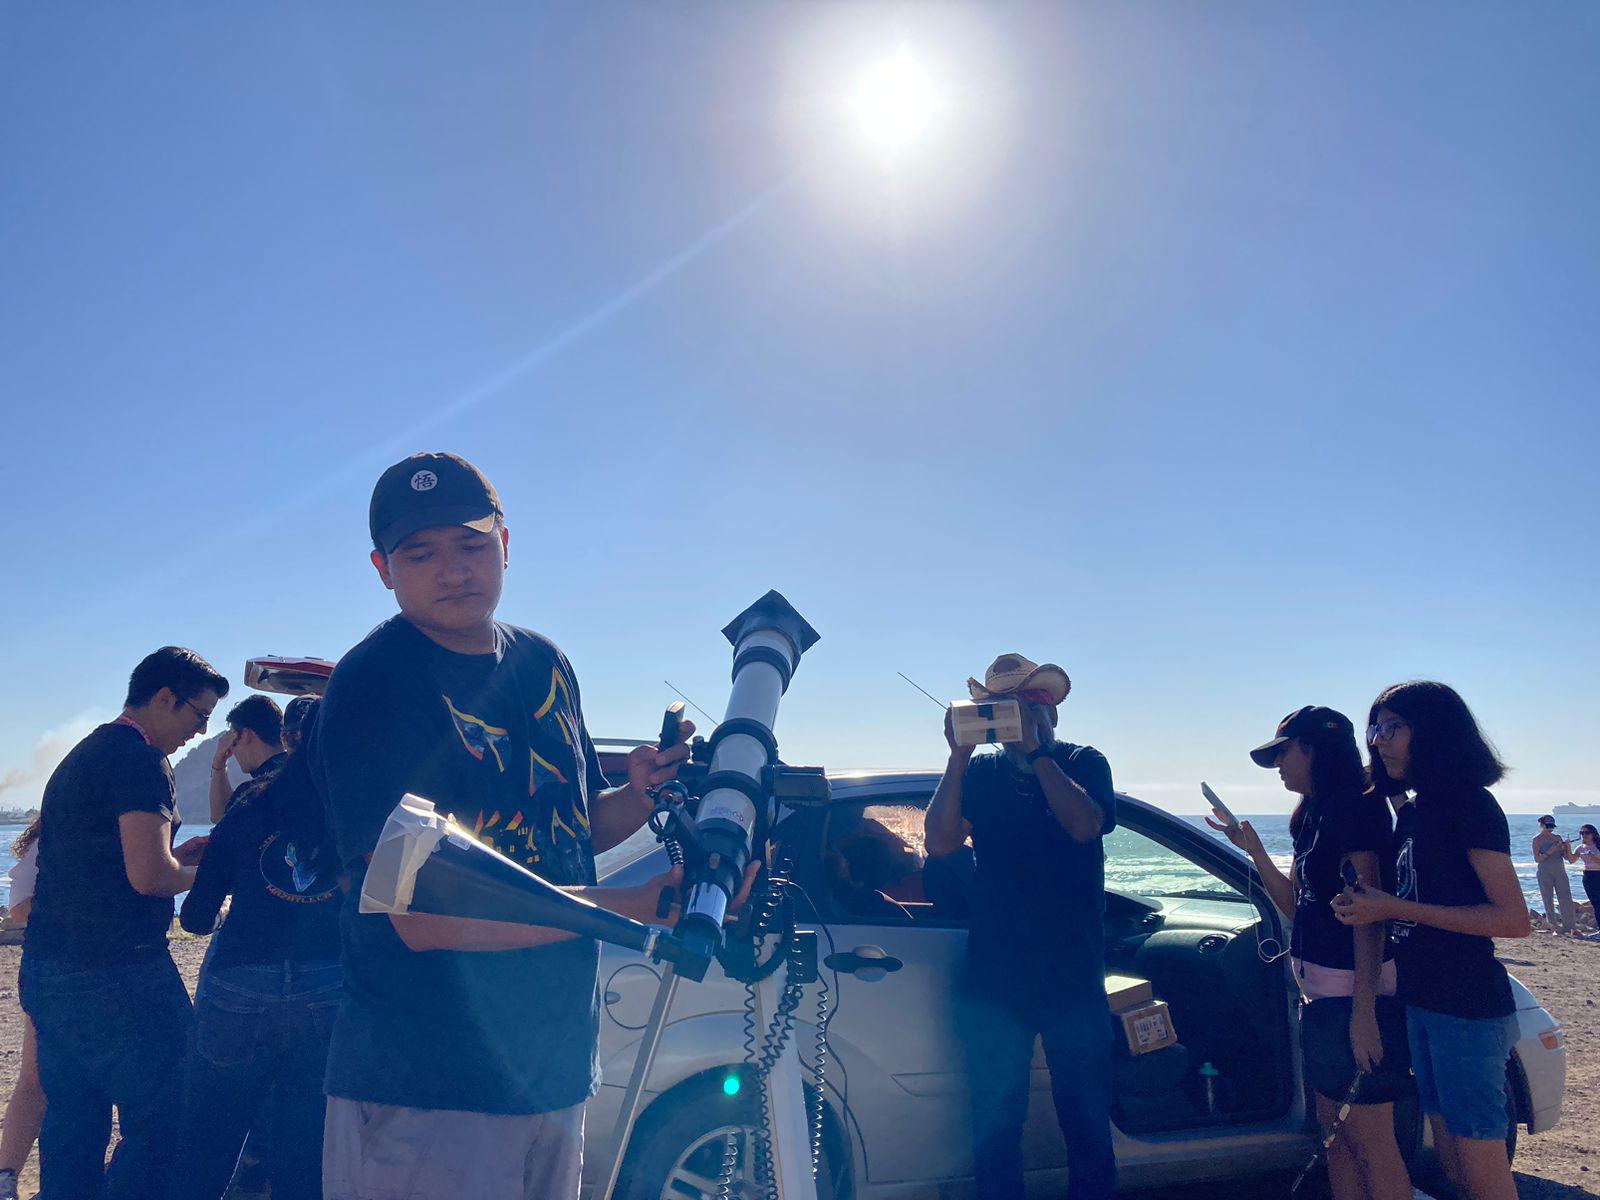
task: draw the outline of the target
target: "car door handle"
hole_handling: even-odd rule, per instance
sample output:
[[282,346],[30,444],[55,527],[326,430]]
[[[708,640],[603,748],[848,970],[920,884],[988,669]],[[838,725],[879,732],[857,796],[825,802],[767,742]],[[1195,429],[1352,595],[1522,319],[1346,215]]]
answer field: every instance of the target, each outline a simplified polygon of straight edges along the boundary
[[880,947],[872,945],[862,945],[849,952],[831,954],[824,959],[824,965],[831,970],[854,975],[863,982],[877,982],[888,974],[900,970],[904,965],[902,961],[888,954]]

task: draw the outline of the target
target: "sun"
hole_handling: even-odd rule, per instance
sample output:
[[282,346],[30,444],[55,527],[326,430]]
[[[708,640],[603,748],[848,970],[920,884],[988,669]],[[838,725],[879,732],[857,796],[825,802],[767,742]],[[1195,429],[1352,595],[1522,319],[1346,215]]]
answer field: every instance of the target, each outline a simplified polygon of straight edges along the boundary
[[916,136],[926,127],[938,104],[938,97],[925,71],[909,54],[902,50],[893,57],[876,64],[865,75],[856,96],[855,107],[863,130],[868,137],[881,144],[891,146],[903,144]]

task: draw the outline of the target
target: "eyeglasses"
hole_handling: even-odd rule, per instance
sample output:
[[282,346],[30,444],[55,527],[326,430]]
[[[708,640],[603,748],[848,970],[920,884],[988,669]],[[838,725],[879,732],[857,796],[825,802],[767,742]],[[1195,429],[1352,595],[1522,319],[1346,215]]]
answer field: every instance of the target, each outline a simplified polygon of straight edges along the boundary
[[1368,745],[1375,745],[1381,741],[1386,743],[1392,740],[1398,731],[1403,728],[1409,728],[1407,722],[1398,718],[1391,718],[1387,720],[1369,725],[1366,732]]
[[190,700],[186,699],[180,702],[191,709],[191,710],[198,719],[198,727],[203,730],[207,727],[212,711],[201,709]]

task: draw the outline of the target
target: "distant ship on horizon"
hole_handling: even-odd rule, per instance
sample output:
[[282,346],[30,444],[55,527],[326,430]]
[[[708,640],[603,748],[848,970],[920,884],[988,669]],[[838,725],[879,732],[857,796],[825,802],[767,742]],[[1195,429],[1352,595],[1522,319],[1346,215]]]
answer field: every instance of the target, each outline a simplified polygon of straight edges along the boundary
[[1559,820],[1566,819],[1596,823],[1600,823],[1600,802],[1590,804],[1566,804],[1555,806],[1550,812]]

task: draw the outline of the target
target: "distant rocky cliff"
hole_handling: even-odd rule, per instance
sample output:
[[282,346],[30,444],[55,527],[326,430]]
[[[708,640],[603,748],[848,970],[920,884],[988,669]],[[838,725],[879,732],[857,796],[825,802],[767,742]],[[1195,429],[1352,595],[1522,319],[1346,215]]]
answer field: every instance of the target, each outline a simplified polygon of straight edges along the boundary
[[[192,745],[173,768],[176,783],[178,812],[182,823],[210,824],[209,802],[210,767],[217,743],[223,734],[219,733]],[[231,783],[236,787],[246,777],[236,764],[230,760],[229,773]]]

